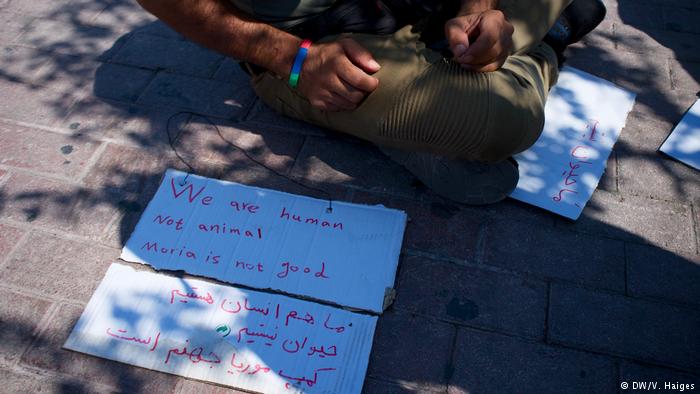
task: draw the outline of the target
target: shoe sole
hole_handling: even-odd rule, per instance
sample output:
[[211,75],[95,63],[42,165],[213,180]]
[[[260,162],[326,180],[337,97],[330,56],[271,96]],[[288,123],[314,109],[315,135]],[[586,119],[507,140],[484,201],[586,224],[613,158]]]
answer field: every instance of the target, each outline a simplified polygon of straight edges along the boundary
[[451,160],[441,156],[419,152],[409,152],[386,148],[379,148],[389,157],[406,168],[435,193],[453,201],[470,205],[487,205],[502,201],[514,190],[518,183],[519,175],[517,165],[509,160],[491,164],[458,160]]

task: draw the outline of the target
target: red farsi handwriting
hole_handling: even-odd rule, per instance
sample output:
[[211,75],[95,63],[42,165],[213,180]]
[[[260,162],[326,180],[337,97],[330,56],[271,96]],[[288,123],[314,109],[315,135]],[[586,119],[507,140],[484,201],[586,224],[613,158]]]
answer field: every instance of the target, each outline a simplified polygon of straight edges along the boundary
[[[298,383],[299,384],[306,383],[308,387],[313,387],[317,382],[318,372],[327,371],[335,371],[335,368],[320,368],[315,370],[314,371],[313,378],[307,378],[304,376],[300,377],[296,377],[290,376],[284,374],[283,370],[280,370],[278,374],[283,377]],[[288,389],[292,386],[288,381],[285,385],[285,388]]]
[[329,325],[329,321],[331,317],[331,313],[330,315],[329,313],[325,321],[324,322],[324,327],[330,330],[332,330],[338,333],[342,333],[345,329],[346,328],[342,326],[336,327],[332,327]]
[[[127,336],[127,330],[122,329],[118,329],[116,333],[112,332],[111,328],[107,328],[106,331],[107,335],[108,335],[121,340],[134,342],[139,344],[148,345],[151,343],[152,337],[149,336],[148,339],[141,339],[134,336]],[[154,351],[157,347],[160,336],[160,332],[158,332],[155,338],[153,345],[148,351]]]
[[213,364],[219,364],[221,361],[220,357],[214,352],[208,352],[208,357],[203,357],[204,351],[203,347],[196,347],[189,351],[187,347],[189,344],[189,340],[186,340],[184,345],[181,350],[177,347],[169,349],[164,363],[167,364],[169,363],[172,356],[186,356],[187,360],[194,364],[203,363],[210,364],[210,368],[213,367]]
[[196,287],[191,287],[192,292],[184,293],[177,289],[173,289],[171,292],[171,298],[170,303],[173,304],[176,296],[180,297],[179,302],[184,303],[188,303],[188,300],[200,300],[205,302],[210,305],[214,303],[212,295],[208,292],[206,292],[206,295],[201,295],[195,292],[197,289]]

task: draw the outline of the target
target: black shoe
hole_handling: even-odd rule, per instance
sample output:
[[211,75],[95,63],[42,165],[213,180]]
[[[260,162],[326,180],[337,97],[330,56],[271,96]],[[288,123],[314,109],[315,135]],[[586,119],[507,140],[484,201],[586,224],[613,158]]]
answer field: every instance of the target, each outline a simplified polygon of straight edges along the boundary
[[603,20],[606,14],[606,9],[602,0],[574,0],[563,12],[552,28],[548,32],[543,41],[552,47],[556,53],[561,63],[563,60],[563,53],[567,46],[579,41],[586,35],[596,28]]
[[452,160],[439,155],[420,152],[412,152],[380,147],[382,151],[393,160],[402,165],[412,173],[423,183],[439,195],[456,202],[472,205],[483,205],[496,203],[504,199],[514,190],[517,185],[519,177],[517,162],[512,158],[495,163],[485,163],[462,160]]

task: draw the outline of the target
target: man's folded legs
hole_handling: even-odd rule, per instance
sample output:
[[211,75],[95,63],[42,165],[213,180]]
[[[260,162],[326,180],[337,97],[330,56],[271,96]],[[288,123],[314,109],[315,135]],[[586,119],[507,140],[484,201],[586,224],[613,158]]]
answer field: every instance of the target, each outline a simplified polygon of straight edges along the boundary
[[[517,168],[510,157],[532,146],[542,131],[546,96],[558,77],[558,63],[555,51],[541,40],[568,4],[569,0],[546,0],[541,7],[534,7],[528,2],[500,1],[516,28],[513,38],[517,52],[508,58],[502,68],[494,72],[482,73],[466,71],[440,51],[428,48],[418,28],[407,26],[392,34],[351,34],[352,38],[369,51],[382,67],[374,76],[380,81],[379,86],[353,111],[327,112],[314,107],[297,91],[287,86],[286,82],[270,73],[264,73],[253,78],[254,88],[263,101],[281,113],[373,142],[439,194],[456,201],[473,204],[493,203],[505,198],[517,183]],[[323,37],[321,42],[336,40],[339,35]]]

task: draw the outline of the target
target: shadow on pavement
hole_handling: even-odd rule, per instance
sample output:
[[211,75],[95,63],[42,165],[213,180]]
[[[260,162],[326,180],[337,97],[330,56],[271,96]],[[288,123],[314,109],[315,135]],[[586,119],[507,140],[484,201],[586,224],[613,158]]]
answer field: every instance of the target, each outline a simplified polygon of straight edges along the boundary
[[[118,218],[105,234],[86,234],[91,238],[118,248],[125,243],[167,168],[195,169],[199,174],[294,193],[323,197],[251,163],[228,143],[201,116],[211,119],[226,137],[247,148],[255,158],[280,173],[325,190],[338,199],[378,199],[388,206],[408,210],[415,220],[409,226],[405,251],[441,257],[441,238],[476,245],[459,259],[472,267],[483,263],[528,278],[578,286],[576,278],[541,261],[565,261],[586,271],[589,251],[584,245],[563,247],[562,243],[595,240],[624,244],[622,258],[605,261],[611,271],[621,273],[613,291],[619,295],[631,295],[671,304],[685,304],[684,300],[697,298],[700,268],[697,258],[697,229],[692,228],[692,215],[697,215],[688,205],[674,204],[671,216],[691,221],[676,241],[672,229],[657,237],[655,223],[631,224],[634,231],[605,222],[612,209],[632,209],[614,193],[598,192],[610,197],[592,201],[577,224],[512,201],[485,208],[467,207],[445,202],[414,183],[413,178],[366,143],[311,127],[279,116],[254,99],[242,73],[233,61],[192,46],[159,22],[133,20],[133,3],[91,2],[103,11],[88,19],[82,7],[64,7],[47,17],[75,25],[74,37],[62,39],[49,31],[28,41],[42,56],[31,57],[21,74],[10,69],[0,70],[0,78],[37,87],[74,83],[51,104],[57,113],[67,114],[57,126],[70,131],[73,141],[108,141],[109,162],[98,163],[84,185],[65,190],[38,187],[31,190],[0,188],[0,214],[25,223],[58,222],[62,230],[82,227],[86,221],[85,212],[116,212]],[[430,342],[431,338],[410,339],[413,331],[401,323],[405,316],[416,316],[412,309],[393,306],[387,311],[392,321],[380,317],[374,345],[405,337],[404,346],[382,347],[383,353],[373,352],[367,386],[412,393],[411,384],[443,388],[447,381],[461,375],[469,377],[453,387],[464,392],[492,391],[499,383],[480,381],[480,372],[449,357],[440,367],[445,373],[423,380],[405,374],[412,367],[392,366],[389,360],[402,359],[411,364],[433,361],[413,359],[412,341]],[[679,100],[666,87],[656,85],[660,77],[651,58],[640,53],[642,60],[632,64],[616,49],[590,43],[570,50],[570,64],[611,80],[638,93],[638,109],[668,125],[677,122],[690,100],[686,95]],[[142,391],[148,381],[134,368],[60,350],[61,340],[39,333],[21,359],[39,367],[72,375],[94,362],[120,391]],[[678,194],[687,194],[698,173],[688,173],[654,152],[657,146],[621,139],[615,150],[619,161],[627,157],[654,162],[661,174],[672,179]],[[25,337],[36,328],[21,321],[2,321],[0,337]],[[478,314],[443,322],[456,330],[464,327],[491,332],[492,328],[478,320]],[[513,252],[511,261],[498,261],[487,248],[520,250],[538,255],[537,259],[522,258]],[[508,240],[492,234],[495,243],[484,246],[478,238],[495,228],[506,230],[511,227],[518,229]],[[663,365],[668,359],[612,353],[609,357]],[[182,71],[180,62],[169,64],[165,57],[186,58],[193,54],[200,54],[204,60],[192,59],[193,68]],[[67,377],[55,390],[66,392],[90,391]],[[479,236],[466,240],[455,221],[468,220]],[[670,51],[679,43],[662,32],[649,34]],[[638,334],[636,320],[614,322],[631,338]],[[185,98],[181,95],[188,83],[202,83],[197,94]],[[672,329],[682,333],[698,332],[691,319]],[[626,22],[634,3],[620,1],[620,17]],[[411,290],[398,281],[398,301],[412,297]],[[67,334],[80,313],[76,309],[60,330]],[[634,273],[641,287],[629,288],[631,265],[641,270]],[[153,64],[136,66],[130,59],[140,53]],[[411,239],[425,225],[434,238]],[[525,375],[513,380],[527,386],[539,378]],[[492,356],[496,365],[511,363],[507,354]],[[172,143],[185,162],[174,154],[166,130],[170,119]],[[431,283],[435,293],[452,291],[439,283]],[[601,31],[599,39],[617,43],[616,37]],[[665,294],[679,281],[691,286]],[[596,279],[585,279],[585,287],[597,289]],[[664,136],[664,130],[654,129],[654,143]],[[582,255],[561,257],[568,247]],[[165,44],[184,53],[162,52]],[[695,81],[700,80],[697,69],[687,71]],[[667,244],[684,249],[687,253],[673,252]],[[480,304],[481,300],[465,300],[456,295],[458,301]],[[415,221],[417,216],[428,217],[423,225]],[[576,345],[550,345],[568,350]],[[28,81],[26,69],[36,73]],[[208,67],[206,78],[198,73]],[[27,48],[13,47],[14,54]],[[112,43],[102,47],[91,42]],[[684,368],[700,370],[699,364]],[[176,114],[183,110],[198,114]],[[304,127],[303,134],[291,131]],[[640,263],[653,256],[653,262]]]

